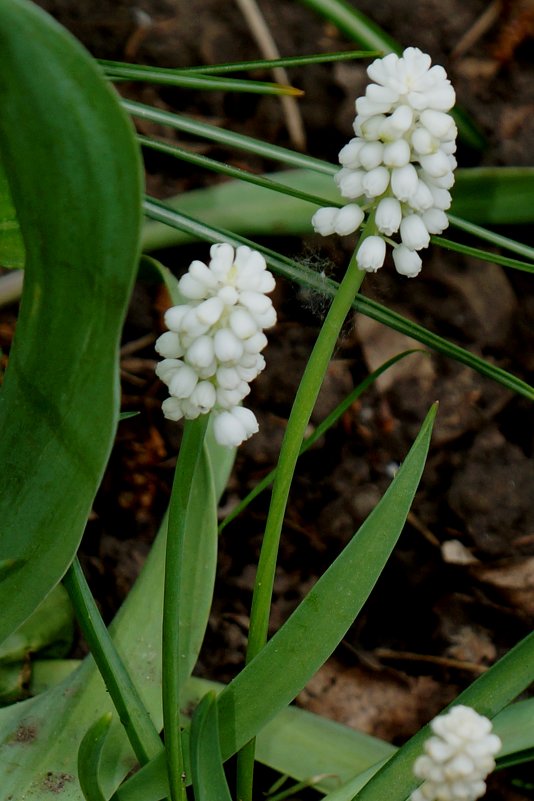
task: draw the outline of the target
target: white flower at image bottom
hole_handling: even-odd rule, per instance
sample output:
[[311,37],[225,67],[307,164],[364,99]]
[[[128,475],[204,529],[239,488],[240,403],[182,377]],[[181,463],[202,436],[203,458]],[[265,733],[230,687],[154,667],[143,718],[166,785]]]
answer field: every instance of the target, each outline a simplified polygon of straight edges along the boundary
[[[371,63],[367,71],[371,81],[364,97],[356,99],[355,136],[339,153],[341,168],[334,178],[341,195],[352,202],[341,208],[323,207],[312,216],[313,228],[321,235],[348,235],[358,230],[368,213],[366,235],[355,258],[361,270],[375,272],[383,265],[386,253],[386,237],[393,248],[393,262],[398,273],[412,278],[420,272],[421,262],[418,252],[428,246],[431,234],[441,234],[449,224],[446,212],[451,203],[450,189],[454,182],[456,140],[457,128],[449,112],[455,101],[455,93],[442,66],[431,66],[430,56],[411,46],[400,57],[392,53]],[[398,234],[400,242],[388,238]]]
[[274,289],[275,283],[262,255],[246,246],[235,249],[226,243],[211,246],[209,266],[195,259],[177,284],[185,302],[170,308],[165,315],[165,322],[169,330],[158,338],[154,348],[164,358],[156,367],[157,376],[168,386],[170,396],[161,404],[164,415],[170,420],[196,419],[199,415],[214,412],[214,436],[220,444],[230,447],[238,446],[259,429],[253,412],[239,405],[250,391],[249,383],[266,367],[261,353],[268,341],[263,331],[276,323],[276,313],[268,294]]
[[413,770],[416,777],[424,780],[423,784],[411,794],[411,801],[475,801],[486,792],[485,778],[495,767],[495,756],[501,748],[501,742],[498,736],[492,733],[492,724],[489,719],[479,714],[469,706],[457,705],[448,712],[437,717],[430,723],[433,735],[425,741],[424,748],[425,753],[416,759]]

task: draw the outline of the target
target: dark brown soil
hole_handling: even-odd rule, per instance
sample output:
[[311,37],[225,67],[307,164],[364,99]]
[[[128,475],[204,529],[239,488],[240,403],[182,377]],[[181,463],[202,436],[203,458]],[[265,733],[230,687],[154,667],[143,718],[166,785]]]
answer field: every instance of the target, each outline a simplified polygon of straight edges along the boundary
[[[531,404],[467,368],[435,355],[408,359],[361,398],[299,464],[283,534],[272,621],[274,630],[287,616],[379,500],[433,400],[440,399],[441,407],[427,467],[402,539],[363,612],[338,651],[298,699],[301,705],[400,744],[531,629],[534,616],[533,426]],[[141,567],[166,504],[179,432],[160,416],[161,388],[154,377],[151,338],[161,332],[161,313],[168,302],[159,286],[139,281],[125,332],[123,409],[142,413],[121,424],[114,454],[83,545],[84,563],[107,619],[116,611]],[[460,100],[489,140],[483,154],[460,148],[460,164],[531,165],[534,134],[534,66],[532,62],[533,2],[504,2],[495,24],[455,59],[451,51],[488,6],[481,0],[427,0],[411,5],[402,0],[379,3],[363,0],[355,4],[404,44],[420,46],[448,69]],[[529,276],[434,249],[417,281],[400,281],[388,267],[364,281],[364,293],[525,379],[533,381],[534,357],[530,335],[534,318],[534,294]],[[209,0],[140,0],[135,8],[127,2],[41,2],[99,57],[176,67],[258,57],[258,50],[237,5]],[[241,448],[221,509],[221,517],[274,465],[295,390],[325,311],[325,300],[280,282],[275,296],[280,318],[266,354],[268,368],[257,381],[249,401],[261,423],[260,433]],[[242,666],[254,570],[268,505],[267,492],[223,532],[216,598],[199,674],[226,681]],[[300,104],[310,154],[335,161],[340,147],[350,136],[354,99],[365,85],[365,63],[293,69],[290,80],[307,92]],[[284,145],[291,145],[279,100],[255,96],[189,93],[172,89],[125,85],[120,89],[129,96]],[[347,323],[311,423],[316,425],[368,372],[408,344],[402,336],[363,318]],[[305,7],[288,0],[262,0],[261,5],[282,56],[348,48],[347,39]],[[347,262],[351,243],[310,238],[269,241],[269,245],[335,275]],[[163,198],[215,180],[188,167],[151,156],[148,163],[148,189]],[[272,164],[206,144],[201,151],[255,171],[270,170]],[[159,255],[179,273],[193,258],[208,258],[206,244]],[[499,795],[512,801],[532,797],[524,786],[513,788],[514,773],[500,785]],[[150,128],[149,132],[184,144],[179,134]],[[510,230],[510,234],[528,241],[530,230]]]

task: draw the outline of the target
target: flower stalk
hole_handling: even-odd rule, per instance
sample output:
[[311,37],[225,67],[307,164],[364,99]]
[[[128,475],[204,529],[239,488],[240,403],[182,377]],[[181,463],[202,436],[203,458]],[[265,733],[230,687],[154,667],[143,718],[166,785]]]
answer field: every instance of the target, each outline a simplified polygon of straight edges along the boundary
[[[292,479],[305,432],[340,332],[365,275],[358,266],[355,251],[351,259],[345,275],[333,300],[307,364],[292,407],[281,449],[254,587],[247,652],[247,663],[251,661],[263,647],[267,640],[272,594],[280,537]],[[238,758],[238,800],[251,801],[254,748],[253,743],[245,747]]]

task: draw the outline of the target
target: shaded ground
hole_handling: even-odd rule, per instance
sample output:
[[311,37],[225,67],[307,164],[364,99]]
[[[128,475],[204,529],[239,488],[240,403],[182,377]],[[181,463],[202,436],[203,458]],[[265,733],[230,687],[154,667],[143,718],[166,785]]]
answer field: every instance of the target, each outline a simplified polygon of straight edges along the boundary
[[[526,401],[464,367],[440,357],[411,356],[364,396],[300,462],[285,526],[272,622],[276,629],[344,545],[382,495],[433,400],[440,399],[441,407],[428,465],[402,539],[366,607],[335,656],[298,698],[304,706],[400,744],[531,629],[534,616],[533,412]],[[84,542],[84,563],[107,618],[116,610],[142,565],[167,500],[179,433],[160,414],[161,387],[154,378],[151,339],[161,331],[161,311],[169,304],[160,288],[140,281],[128,316],[123,363],[124,410],[141,410],[141,415],[121,424],[116,448]],[[484,155],[460,150],[460,164],[531,164],[534,133],[534,72],[528,38],[534,16],[531,2],[504,3],[492,28],[454,60],[451,51],[488,5],[477,0],[417,3],[408,14],[402,0],[378,3],[365,0],[355,4],[403,43],[421,46],[448,69],[460,99],[489,139]],[[531,382],[534,358],[530,335],[534,318],[534,294],[528,276],[434,250],[417,281],[400,281],[388,267],[365,281],[364,293]],[[54,2],[42,2],[98,56],[173,67],[258,57],[258,51],[237,5],[214,0],[122,2]],[[324,300],[279,283],[276,301],[280,319],[266,354],[268,368],[257,381],[249,402],[261,421],[260,433],[240,449],[221,511],[222,517],[274,464],[299,377],[324,315]],[[199,674],[228,681],[242,663],[254,570],[268,504],[268,496],[261,497],[222,535],[217,594]],[[291,81],[307,91],[300,105],[311,154],[332,160],[350,135],[354,100],[365,86],[365,65],[346,63],[291,71]],[[290,144],[279,101],[272,98],[200,94],[125,85],[120,89],[131,97],[186,112],[207,121],[286,145]],[[316,424],[373,368],[408,345],[403,337],[365,318],[348,322],[311,423]],[[346,39],[298,3],[266,0],[261,5],[282,55],[346,49]],[[334,274],[347,262],[351,243],[311,238],[270,242],[276,248]],[[187,166],[149,157],[147,182],[151,192],[163,198],[215,180]],[[201,152],[259,172],[273,167],[258,158],[227,153],[215,145],[195,145]],[[180,272],[192,258],[208,258],[206,245],[163,254],[161,259]],[[509,777],[499,790],[510,800],[530,797],[528,787],[514,788]],[[0,346],[8,345],[13,317],[4,311],[0,319]],[[177,133],[143,127],[143,131],[184,142]],[[528,230],[510,233],[526,240]]]

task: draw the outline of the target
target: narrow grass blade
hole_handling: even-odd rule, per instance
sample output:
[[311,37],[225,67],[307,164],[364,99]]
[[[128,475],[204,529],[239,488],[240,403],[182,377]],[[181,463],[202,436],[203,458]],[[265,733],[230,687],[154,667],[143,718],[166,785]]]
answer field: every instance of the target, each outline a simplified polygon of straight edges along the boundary
[[309,65],[361,59],[373,58],[381,55],[381,51],[375,50],[356,50],[314,54],[310,55],[239,62],[234,62],[212,65],[204,65],[188,68],[188,72],[192,73],[223,74],[240,71],[263,69],[271,69],[277,67],[289,68]]
[[110,713],[106,713],[89,729],[80,744],[78,755],[78,775],[82,792],[86,801],[108,801],[100,785],[99,778],[100,759],[102,751],[111,723],[112,717]]
[[184,70],[129,64],[123,64],[101,60],[100,64],[106,76],[112,80],[126,80],[153,83],[159,85],[168,85],[203,91],[219,91],[249,93],[267,95],[286,95],[299,96],[303,94],[302,90],[296,88],[275,83],[238,79],[210,77],[198,74],[191,74]]
[[152,121],[191,134],[262,156],[295,167],[310,169],[328,175],[333,175],[339,168],[322,160],[301,154],[280,146],[273,145],[246,135],[235,133],[216,126],[194,120],[182,115],[164,111],[130,100],[122,100],[123,107],[133,116]]
[[[448,214],[449,221],[452,226],[496,246],[510,251],[534,261],[534,248],[525,244],[512,239],[501,234],[499,234],[451,214]],[[532,189],[532,198],[534,202],[534,183]]]
[[80,627],[105,683],[116,710],[137,758],[141,764],[145,764],[163,749],[159,735],[142,700],[129,672],[126,668],[101,617],[86,580],[77,557],[65,575],[63,583],[68,592],[77,616]]
[[519,270],[525,272],[534,273],[534,263],[526,262],[493,253],[452,241],[443,237],[433,236],[431,240],[433,244],[443,247],[444,249],[474,257],[481,260]]
[[204,169],[265,188],[278,193],[287,195],[317,206],[328,204],[339,207],[345,205],[339,200],[333,201],[328,198],[310,194],[290,186],[247,171],[176,146],[138,135],[137,139],[141,145],[187,162]]
[[325,18],[351,39],[361,42],[363,46],[378,50],[383,54],[390,52],[401,53],[402,47],[395,39],[384,32],[377,24],[373,22],[365,15],[343,0],[301,0],[301,4],[309,7]]
[[258,733],[264,725],[292,700],[333,651],[357,616],[380,574],[401,532],[423,470],[436,410],[435,406],[429,413],[414,444],[386,494],[350,542],[315,585],[297,609],[254,659],[230,683],[218,697],[219,721],[223,757],[228,758]]
[[203,697],[192,718],[190,733],[190,754],[192,779],[195,801],[232,801],[223,766],[220,746],[216,696],[215,692],[209,692]]
[[3,485],[0,500],[0,560],[25,560],[23,564],[0,583],[0,643],[25,620],[64,574],[77,548],[112,445],[118,414],[118,341],[136,270],[141,213],[140,198],[141,185],[140,160],[131,125],[94,62],[81,46],[35,4],[21,0],[0,3],[0,50],[2,57],[0,148],[26,248],[26,271],[23,299],[0,402],[0,459]]

